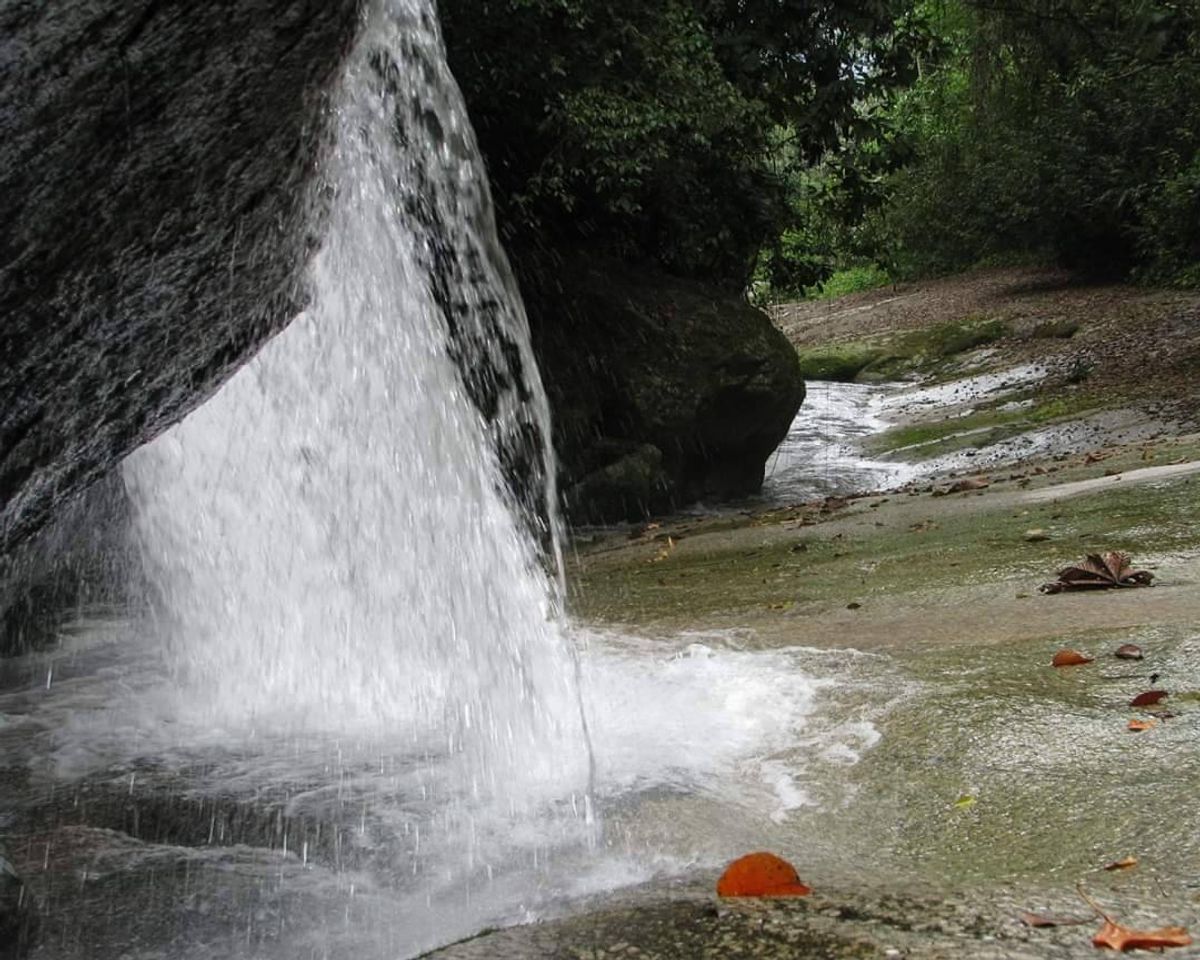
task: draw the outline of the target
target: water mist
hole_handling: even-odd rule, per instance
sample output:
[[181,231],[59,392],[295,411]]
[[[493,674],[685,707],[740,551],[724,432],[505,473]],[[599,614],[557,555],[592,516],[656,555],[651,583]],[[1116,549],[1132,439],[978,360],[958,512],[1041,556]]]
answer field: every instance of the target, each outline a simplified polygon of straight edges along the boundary
[[[334,102],[331,140],[312,202],[323,236],[308,272],[309,307],[199,410],[127,461],[124,475],[135,510],[134,533],[151,588],[151,610],[177,684],[180,718],[237,736],[308,738],[308,743],[352,736],[395,759],[436,769],[441,802],[461,809],[515,812],[557,801],[571,818],[586,818],[588,753],[573,653],[563,627],[547,406],[530,350],[526,322],[495,234],[483,167],[456,87],[444,63],[435,15],[423,0],[388,0],[370,4]],[[461,844],[470,851],[478,831],[472,825]]]

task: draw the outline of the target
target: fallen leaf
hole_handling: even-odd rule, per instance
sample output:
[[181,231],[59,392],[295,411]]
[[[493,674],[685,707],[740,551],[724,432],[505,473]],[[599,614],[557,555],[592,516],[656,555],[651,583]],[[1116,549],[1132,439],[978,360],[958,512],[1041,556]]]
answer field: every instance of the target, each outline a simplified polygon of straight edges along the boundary
[[1070,649],[1063,649],[1055,653],[1052,662],[1052,666],[1059,667],[1085,664],[1093,662],[1094,658],[1089,657],[1078,651]]
[[1108,948],[1120,951],[1136,949],[1151,949],[1188,946],[1192,943],[1192,939],[1185,928],[1176,926],[1147,931],[1136,930],[1116,923],[1106,918],[1104,924],[1092,939],[1093,946],[1099,948]]
[[954,807],[957,809],[967,809],[974,805],[977,802],[975,797],[968,795],[962,795],[954,802]]
[[1148,720],[1131,719],[1128,723],[1127,729],[1134,732],[1142,732],[1151,729],[1157,725],[1157,721],[1152,719]]
[[1130,707],[1142,707],[1154,705],[1160,702],[1168,696],[1168,692],[1160,690],[1151,690],[1142,693],[1133,698],[1130,703]]
[[1110,551],[1102,554],[1089,554],[1080,564],[1067,567],[1059,572],[1057,581],[1043,584],[1040,590],[1045,593],[1056,593],[1071,590],[1150,586],[1154,575],[1147,570],[1135,570],[1130,564],[1130,556],[1118,551]]
[[1031,927],[1038,928],[1079,925],[1090,922],[1086,919],[1033,913],[1029,912],[1022,912],[1018,915],[1021,922]]
[[1127,870],[1137,866],[1138,862],[1137,858],[1132,856],[1128,856],[1122,859],[1108,863],[1102,869],[1109,871]]
[[805,896],[812,892],[811,888],[801,882],[794,867],[782,858],[768,852],[755,852],[737,859],[729,865],[719,879],[717,885],[717,895],[724,897],[772,897]]
[[1140,660],[1144,658],[1144,654],[1142,648],[1135,644],[1124,644],[1115,651],[1114,656],[1121,659],[1132,660]]

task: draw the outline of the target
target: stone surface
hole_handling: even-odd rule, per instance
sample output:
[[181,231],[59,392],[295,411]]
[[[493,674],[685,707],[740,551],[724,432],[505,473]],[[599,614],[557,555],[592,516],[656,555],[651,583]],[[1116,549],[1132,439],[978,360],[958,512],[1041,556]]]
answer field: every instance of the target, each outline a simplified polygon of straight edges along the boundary
[[166,4],[158,0],[68,0],[52,4],[5,0],[0,10],[0,317],[0,553],[30,538],[57,506],[206,397],[260,342],[293,316],[304,297],[296,283],[311,239],[299,225],[324,130],[324,98],[357,21],[356,0],[248,0],[235,4]]
[[36,914],[33,900],[24,883],[8,859],[4,848],[0,845],[0,960],[12,960],[25,955],[36,931]]
[[112,473],[71,501],[59,505],[49,523],[16,549],[0,555],[0,657],[18,655],[55,644],[59,638],[59,627],[86,607],[124,602],[136,583],[137,564],[131,562],[130,545],[127,534],[127,503],[121,478]]
[[1085,957],[1093,953],[1088,934],[1077,928],[1031,932],[1015,921],[1010,905],[981,904],[966,896],[897,894],[861,887],[808,898],[722,900],[699,892],[669,896],[649,889],[630,891],[589,912],[545,922],[492,931],[424,955],[431,960],[616,960],[623,957],[662,960],[850,960],[857,958],[906,957],[916,960],[947,960],[961,956],[983,960],[1033,960],[1044,956]]
[[521,275],[539,360],[555,417],[556,444],[562,462],[563,488],[572,518],[577,521],[607,521],[637,518],[696,500],[716,500],[753,494],[761,486],[765,461],[784,436],[805,394],[795,352],[764,314],[733,295],[707,285],[612,261],[576,258],[531,269],[519,253],[515,258]]

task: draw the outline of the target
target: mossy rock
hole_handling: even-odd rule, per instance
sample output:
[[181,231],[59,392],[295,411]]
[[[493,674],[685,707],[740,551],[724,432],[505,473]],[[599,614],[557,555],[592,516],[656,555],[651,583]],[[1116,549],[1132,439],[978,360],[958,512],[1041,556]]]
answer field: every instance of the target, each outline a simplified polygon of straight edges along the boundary
[[609,259],[577,256],[555,262],[522,260],[520,252],[515,257],[529,311],[535,349],[555,419],[555,439],[571,518],[590,522],[631,519],[699,500],[720,500],[753,494],[761,487],[766,460],[785,436],[804,396],[804,382],[794,349],[764,313],[749,305],[739,293]]
[[799,358],[801,372],[806,380],[851,382],[866,368],[879,359],[881,352],[879,347],[863,342],[849,342],[824,345],[800,353]]
[[949,359],[1001,339],[1009,334],[1008,326],[1001,320],[993,318],[968,318],[890,337],[881,337],[822,345],[803,351],[800,355],[801,368],[807,380],[877,382],[900,379],[913,374],[935,372]]

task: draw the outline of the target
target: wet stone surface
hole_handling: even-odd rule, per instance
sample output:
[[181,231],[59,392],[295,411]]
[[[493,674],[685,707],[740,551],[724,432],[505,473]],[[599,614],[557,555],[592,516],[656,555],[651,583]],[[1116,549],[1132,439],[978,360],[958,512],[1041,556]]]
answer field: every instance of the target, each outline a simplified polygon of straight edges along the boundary
[[493,931],[425,955],[430,960],[516,960],[530,957],[551,960],[615,960],[622,957],[661,960],[744,958],[758,960],[848,960],[852,958],[903,958],[934,960],[968,957],[986,960],[1090,956],[1095,952],[1089,941],[1094,927],[1086,908],[1074,910],[1081,925],[1034,930],[1022,924],[1007,899],[982,904],[968,893],[946,896],[844,890],[800,899],[722,901],[698,891],[666,898],[647,892],[647,901],[639,906],[630,904],[547,923]]
[[4,847],[0,844],[0,960],[6,960],[24,955],[36,932],[37,918],[34,901],[24,882],[8,858]]

